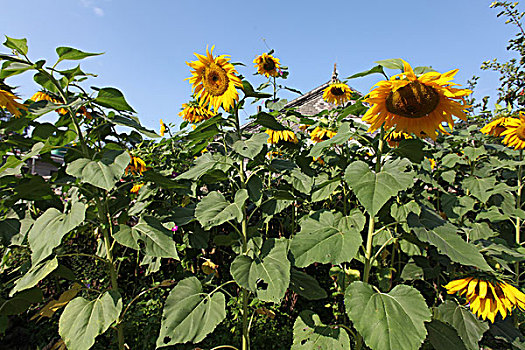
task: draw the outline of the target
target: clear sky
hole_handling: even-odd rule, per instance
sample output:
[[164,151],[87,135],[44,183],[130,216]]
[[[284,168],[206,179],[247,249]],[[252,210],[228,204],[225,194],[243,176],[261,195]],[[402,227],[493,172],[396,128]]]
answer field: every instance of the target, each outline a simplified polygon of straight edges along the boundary
[[[28,39],[29,55],[32,59],[46,59],[51,64],[56,61],[56,46],[70,46],[89,52],[104,52],[104,55],[85,59],[81,64],[84,71],[99,75],[88,84],[100,87],[112,86],[121,89],[145,126],[158,130],[158,119],[178,124],[182,121],[178,114],[182,103],[187,102],[191,94],[190,84],[183,80],[191,75],[185,62],[195,59],[193,52],[204,53],[207,45],[216,45],[215,54],[230,54],[233,62],[245,62],[246,67],[238,66],[238,70],[256,86],[265,80],[261,77],[252,75],[255,71],[252,61],[259,54],[273,48],[281,63],[289,67],[290,75],[286,85],[306,92],[330,80],[334,62],[337,62],[340,79],[375,66],[374,61],[391,58],[403,58],[413,66],[428,65],[440,72],[460,68],[455,81],[463,85],[475,74],[481,77],[476,94],[478,98],[486,95],[497,96],[498,74],[479,70],[483,61],[494,58],[505,61],[511,57],[506,50],[507,42],[516,32],[513,26],[504,24],[504,19],[496,17],[498,10],[489,8],[491,1],[479,0],[381,0],[355,1],[351,0],[313,1],[210,1],[152,0],[148,1],[122,0],[26,0],[4,2],[0,15],[0,34]],[[7,79],[8,84],[22,86],[17,92],[27,99],[39,88],[29,75]],[[349,80],[349,85],[366,93],[382,76]],[[297,95],[287,93],[282,96],[291,99]],[[58,67],[67,68],[67,62]]]

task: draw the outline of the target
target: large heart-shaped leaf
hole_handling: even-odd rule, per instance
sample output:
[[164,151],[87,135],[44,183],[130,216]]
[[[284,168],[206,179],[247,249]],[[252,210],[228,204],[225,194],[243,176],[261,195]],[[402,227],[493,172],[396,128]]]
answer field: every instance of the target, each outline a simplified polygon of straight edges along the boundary
[[207,230],[215,226],[220,225],[230,220],[234,219],[241,223],[244,215],[242,210],[244,203],[248,197],[248,191],[245,189],[240,189],[235,196],[234,203],[229,203],[221,193],[216,191],[210,193],[197,204],[195,211],[195,216],[204,229]]
[[43,213],[34,223],[28,234],[28,240],[32,253],[31,258],[33,266],[34,265],[46,258],[51,254],[53,249],[58,246],[65,235],[84,221],[86,207],[84,203],[80,202],[74,202],[70,211],[66,213],[62,213],[55,208],[50,208]]
[[302,312],[301,313],[294,324],[293,333],[293,344],[290,350],[317,350],[321,349],[340,350],[350,350],[350,340],[348,335],[344,329],[336,326],[328,326],[323,324],[320,320],[319,316],[312,311],[307,310]]
[[245,255],[241,255],[235,258],[231,265],[230,272],[235,281],[241,286],[257,294],[258,298],[263,301],[274,302],[278,303],[283,298],[290,281],[290,263],[287,257],[287,250],[288,242],[284,239],[268,239],[264,243],[259,254],[255,254],[253,259]]
[[424,323],[431,320],[431,314],[422,296],[415,288],[405,285],[398,285],[388,293],[377,292],[368,284],[361,282],[352,282],[345,292],[345,301],[346,311],[355,328],[359,331],[367,345],[374,350],[418,350],[426,337],[427,332]]
[[98,94],[94,101],[96,103],[100,105],[108,108],[112,108],[119,111],[126,111],[135,112],[132,107],[128,104],[123,95],[121,91],[115,88],[109,87],[98,89]]
[[131,227],[124,225],[120,225],[118,231],[113,235],[116,241],[125,246],[138,250],[142,247],[138,243],[142,243],[143,250],[145,254],[154,257],[159,257],[179,259],[177,252],[175,243],[172,232],[164,227],[159,220],[151,216],[145,216],[140,218],[139,222],[135,226]]
[[475,350],[479,349],[478,343],[489,328],[487,322],[483,322],[474,316],[471,311],[464,307],[459,305],[452,301],[448,300],[435,309],[435,318],[448,324],[454,327],[466,346],[470,350]]
[[301,220],[301,231],[291,240],[291,250],[295,260],[295,266],[301,267],[305,267],[315,262],[337,264],[344,262],[350,262],[355,256],[362,241],[360,232],[363,228],[365,223],[365,218],[361,212],[354,210],[349,216],[343,217],[341,213],[334,213],[327,211],[320,211],[306,217]]
[[407,222],[418,239],[422,241],[430,244],[436,247],[440,253],[447,256],[453,261],[465,265],[474,266],[480,269],[489,271],[492,270],[483,257],[476,246],[465,241],[461,237],[458,233],[458,228],[442,219],[436,214],[431,212],[424,207],[419,217],[413,213],[410,213],[407,218]]
[[351,163],[346,169],[344,178],[356,195],[359,201],[371,215],[375,216],[384,204],[393,196],[399,192],[408,188],[414,183],[414,172],[406,170],[410,167],[410,162],[406,159],[395,159],[397,160],[388,161],[384,164],[382,170],[378,173],[373,173],[365,162],[359,161]]
[[471,176],[464,179],[462,183],[465,188],[475,197],[481,201],[481,202],[486,203],[490,197],[493,193],[492,190],[494,189],[496,182],[496,177],[482,178],[478,178]]
[[225,172],[230,169],[233,164],[233,162],[230,158],[216,154],[205,153],[205,154],[197,158],[193,167],[192,167],[187,171],[177,176],[177,180],[196,180],[209,171],[217,169]]
[[15,282],[14,288],[10,291],[9,296],[12,297],[15,293],[34,287],[39,282],[52,272],[58,267],[58,262],[56,257],[52,259],[32,266],[30,270],[23,276]]
[[106,331],[114,322],[118,320],[122,307],[122,300],[119,294],[115,292],[109,291],[104,293],[101,297],[91,301],[87,300],[82,297],[78,297],[69,302],[65,308],[59,320],[59,333],[69,350],[79,350],[90,349],[95,342],[95,338]]
[[200,281],[195,277],[190,277],[182,280],[174,287],[168,296],[163,311],[160,333],[155,346],[160,347],[189,342],[196,343],[204,339],[207,334],[211,333],[218,324],[226,317],[225,306],[225,296],[220,292],[216,292],[212,294],[203,293]]
[[426,324],[427,329],[428,333],[428,340],[435,350],[467,350],[462,340],[458,335],[457,331],[452,327],[438,320],[433,319],[431,322]]
[[121,178],[124,173],[124,171],[130,161],[130,157],[127,152],[114,150],[106,150],[98,160],[92,160],[85,158],[78,159],[69,164],[66,169],[66,173],[72,176],[79,178],[81,182],[88,183],[92,185],[109,191],[113,188],[116,182]]
[[317,280],[313,277],[304,272],[292,268],[290,278],[290,289],[301,296],[309,300],[316,300],[323,299],[327,297],[327,293],[319,284]]
[[268,134],[264,133],[260,133],[258,134],[254,134],[250,139],[246,140],[240,140],[236,141],[233,145],[233,150],[244,157],[251,159],[253,159],[262,151],[263,147],[267,142]]

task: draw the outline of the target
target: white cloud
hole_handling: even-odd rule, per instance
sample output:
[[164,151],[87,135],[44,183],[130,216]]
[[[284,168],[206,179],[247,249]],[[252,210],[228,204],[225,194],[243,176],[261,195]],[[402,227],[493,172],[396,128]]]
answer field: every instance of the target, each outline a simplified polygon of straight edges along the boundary
[[94,5],[95,1],[91,0],[80,0],[81,4],[86,8],[87,8],[91,9],[94,13],[96,15],[100,17],[104,16],[104,14],[105,14],[103,9],[97,6]]
[[93,10],[96,15],[100,17],[104,16],[104,10],[99,7],[94,7]]

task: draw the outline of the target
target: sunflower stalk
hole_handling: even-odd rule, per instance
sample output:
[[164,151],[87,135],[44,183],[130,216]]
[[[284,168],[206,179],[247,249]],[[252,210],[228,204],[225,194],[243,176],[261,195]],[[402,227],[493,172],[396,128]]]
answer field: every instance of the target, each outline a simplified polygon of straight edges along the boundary
[[[370,276],[371,265],[374,258],[372,254],[373,252],[373,246],[372,244],[375,231],[375,217],[371,214],[369,214],[368,231],[366,244],[365,259],[365,264],[363,274],[363,282],[367,284]],[[382,126],[380,130],[380,135],[378,147],[376,154],[376,160],[375,169],[377,175],[381,170],[382,155],[385,135],[385,130]],[[359,334],[356,344],[356,349],[361,350],[363,346],[363,339],[361,334]]]
[[[523,174],[522,173],[523,169],[521,164],[523,159],[523,149],[521,149],[519,155],[519,162],[517,174],[517,193],[516,206],[519,211],[521,208],[521,202],[522,182],[522,178]],[[521,222],[520,218],[517,214],[516,218],[515,233],[515,237],[517,245],[520,246],[521,244],[521,236],[520,234]],[[520,273],[519,268],[519,262],[516,262],[515,267],[516,278],[516,282],[519,286]]]
[[[250,350],[249,327],[248,313],[249,301],[249,291],[241,287],[242,291],[241,293],[242,303],[242,350]],[[242,208],[243,214],[243,218],[241,224],[241,235],[243,244],[242,247],[242,254],[246,255],[248,251],[247,218],[246,203],[244,203]],[[246,184],[245,163],[243,158],[240,163],[239,169],[239,173],[242,189],[246,189]],[[234,113],[237,132],[239,139],[242,139],[242,132],[240,127],[240,123],[238,110],[239,106],[242,102],[235,104]]]

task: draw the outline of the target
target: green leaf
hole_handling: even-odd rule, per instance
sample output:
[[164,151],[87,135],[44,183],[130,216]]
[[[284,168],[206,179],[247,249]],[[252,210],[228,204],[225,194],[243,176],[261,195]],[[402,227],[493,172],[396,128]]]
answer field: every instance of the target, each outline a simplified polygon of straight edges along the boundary
[[277,121],[275,117],[265,112],[259,112],[256,116],[256,118],[255,123],[269,129],[278,131],[287,130],[287,128],[282,125],[279,121]]
[[319,316],[312,311],[306,310],[301,312],[294,325],[293,332],[293,344],[290,350],[318,350],[322,349],[339,350],[350,350],[350,340],[348,335],[344,329],[336,326],[328,326],[323,324],[320,320]]
[[[179,259],[177,252],[176,245],[171,231],[165,228],[157,218],[150,216],[143,216],[136,225],[130,228],[128,225],[120,225],[118,231],[113,236],[117,242],[125,246],[138,250],[142,247],[145,254],[154,257],[159,257]],[[138,242],[142,243],[140,246]]]
[[240,140],[236,141],[233,145],[233,150],[237,153],[246,158],[253,159],[261,152],[268,139],[268,134],[265,133],[253,134],[250,139],[246,140]]
[[428,332],[428,340],[435,350],[467,350],[462,340],[458,335],[455,329],[448,325],[438,320],[433,319],[430,323],[425,324]]
[[359,331],[367,345],[374,350],[415,350],[419,349],[427,334],[424,322],[431,321],[431,314],[422,296],[415,288],[405,285],[398,285],[388,293],[375,292],[371,286],[362,282],[352,282],[345,292],[345,301],[346,311],[355,328]]
[[284,108],[284,107],[288,102],[288,100],[284,99],[279,99],[275,102],[274,102],[270,100],[266,100],[265,103],[266,108],[271,111],[279,111]]
[[109,87],[101,88],[98,92],[97,96],[94,101],[96,103],[104,107],[110,108],[114,109],[118,111],[126,111],[135,112],[131,106],[127,103],[122,92],[115,88]]
[[25,311],[33,304],[41,302],[43,299],[43,294],[41,289],[34,287],[35,288],[28,289],[16,294],[13,298],[3,301],[0,306],[0,315],[14,315],[19,314]]
[[242,221],[244,215],[242,210],[244,203],[248,197],[248,191],[245,189],[241,189],[236,192],[234,203],[229,203],[221,193],[216,191],[211,192],[198,203],[195,210],[195,217],[206,231],[212,227],[220,225],[230,220],[234,219],[238,222]]
[[42,262],[36,265],[32,266],[30,270],[23,276],[15,282],[14,288],[10,291],[9,296],[12,297],[15,293],[34,287],[39,282],[52,272],[58,267],[58,262],[56,257],[52,259],[45,262]]
[[326,298],[327,294],[325,290],[321,288],[317,280],[313,277],[304,272],[300,271],[296,269],[292,268],[290,278],[290,289],[301,296],[309,300],[317,300]]
[[378,65],[368,70],[354,74],[351,76],[346,78],[347,80],[365,76],[376,73],[385,74],[382,65]]
[[36,220],[28,234],[28,241],[32,252],[31,256],[32,264],[35,265],[49,256],[55,247],[59,246],[64,236],[84,221],[86,208],[85,204],[81,202],[72,203],[70,212],[62,213],[55,208],[49,208]]
[[205,154],[197,158],[194,166],[187,171],[177,176],[178,181],[184,179],[191,180],[197,180],[203,175],[209,171],[217,169],[227,172],[233,165],[233,161],[228,157],[217,154],[205,153]]
[[294,265],[298,267],[305,267],[315,262],[324,263],[339,264],[345,262],[350,262],[356,255],[362,240],[360,232],[364,228],[365,218],[361,212],[354,210],[346,218],[340,213],[334,213],[327,211],[321,211],[303,218],[300,223],[301,227],[301,231],[292,239],[290,248],[295,260]]
[[163,311],[160,333],[157,339],[156,346],[161,347],[189,342],[198,343],[214,330],[217,325],[226,317],[225,306],[225,296],[220,292],[216,292],[212,295],[208,293],[203,293],[201,284],[197,278],[193,277],[188,277],[179,282],[172,290],[168,296]]
[[441,162],[442,166],[451,168],[459,164],[464,165],[468,163],[461,157],[454,153],[452,153],[445,156],[444,156]]
[[374,62],[385,68],[392,69],[398,69],[403,70],[404,68],[403,60],[399,59],[388,59],[384,60],[376,61]]
[[314,179],[303,173],[300,169],[296,168],[292,170],[291,175],[290,177],[292,186],[298,191],[303,193],[306,194],[310,194],[310,192],[314,183]]
[[79,158],[68,165],[65,172],[69,175],[79,178],[81,182],[90,184],[108,191],[112,189],[117,181],[123,176],[125,168],[126,168],[130,161],[130,157],[127,152],[118,150],[105,150],[99,160],[92,160],[85,158]]
[[250,200],[255,203],[259,203],[262,197],[262,193],[263,185],[261,178],[256,174],[254,173],[252,174],[251,174],[247,182],[246,187],[247,188]]
[[287,257],[288,243],[286,239],[268,239],[264,243],[259,254],[256,254],[253,259],[248,256],[244,255],[237,256],[231,265],[230,272],[237,284],[255,293],[259,299],[263,301],[279,303],[283,297],[289,285],[290,279],[290,263]]
[[146,136],[152,138],[158,138],[160,137],[156,132],[141,125],[141,124],[138,118],[134,116],[121,115],[117,115],[112,112],[110,112],[107,117],[104,116],[105,119],[115,124],[132,128]]
[[325,149],[333,145],[338,144],[344,144],[351,138],[353,134],[350,130],[350,123],[342,123],[338,130],[337,134],[333,138],[319,142],[312,147],[308,155],[316,158],[320,157]]
[[242,82],[242,88],[246,97],[263,98],[267,98],[273,96],[270,94],[266,93],[256,92],[253,87],[248,81],[244,80]]
[[445,255],[455,262],[465,265],[473,266],[486,271],[493,271],[475,245],[465,242],[458,234],[458,228],[442,219],[438,215],[423,208],[421,215],[419,217],[411,212],[407,218],[408,224],[419,240],[430,244],[436,247],[441,254]]
[[452,301],[448,300],[435,309],[435,318],[448,324],[454,327],[466,346],[470,350],[475,350],[479,349],[478,343],[489,328],[487,322],[482,322],[472,314],[469,310],[464,307],[459,305]]
[[512,349],[525,350],[525,337],[520,330],[513,325],[511,317],[507,317],[505,320],[496,322],[490,326],[490,332],[496,339],[500,339],[505,341],[513,346]]
[[346,169],[344,178],[356,195],[359,201],[371,215],[375,216],[381,208],[391,197],[413,185],[415,174],[411,171],[406,171],[410,166],[409,160],[404,159],[397,159],[385,163],[380,173],[373,173],[369,168],[368,164],[362,161],[357,161],[350,164]]
[[429,72],[435,72],[435,71],[432,67],[426,66],[419,66],[414,68],[413,69],[414,73],[418,76]]
[[394,148],[394,152],[403,157],[407,158],[413,162],[417,163],[421,163],[424,158],[423,148],[425,147],[425,143],[419,139],[406,139],[400,141],[398,146]]
[[340,183],[340,179],[331,179],[333,180],[326,181],[321,184],[318,187],[317,184],[312,194],[311,199],[313,203],[324,200],[330,197],[336,190]]
[[16,175],[20,174],[20,170],[24,163],[29,159],[39,154],[45,145],[43,142],[38,142],[32,146],[31,151],[26,154],[19,159],[14,156],[10,155],[0,169],[0,177],[5,176],[12,175]]
[[84,52],[74,48],[68,47],[56,47],[56,52],[59,57],[57,63],[64,60],[79,60],[83,59],[87,57],[100,55],[103,53],[92,53]]
[[484,178],[478,178],[471,176],[463,180],[462,184],[463,184],[464,188],[468,189],[472,195],[481,201],[481,202],[486,203],[492,194],[493,194],[491,190],[495,187],[496,181],[496,177]]
[[143,173],[143,180],[146,181],[150,181],[156,184],[157,186],[169,189],[179,188],[180,189],[185,189],[189,187],[187,186],[179,183],[151,169],[150,169]]
[[22,39],[16,39],[6,36],[6,41],[2,44],[5,46],[16,51],[20,54],[22,55],[26,55],[28,51],[27,41],[28,40],[24,38]]
[[65,308],[59,320],[59,333],[68,349],[75,350],[86,350],[91,348],[94,344],[97,336],[104,333],[112,324],[118,320],[122,309],[122,299],[117,292],[108,291],[95,300],[89,301],[82,297],[78,297],[70,301]]

